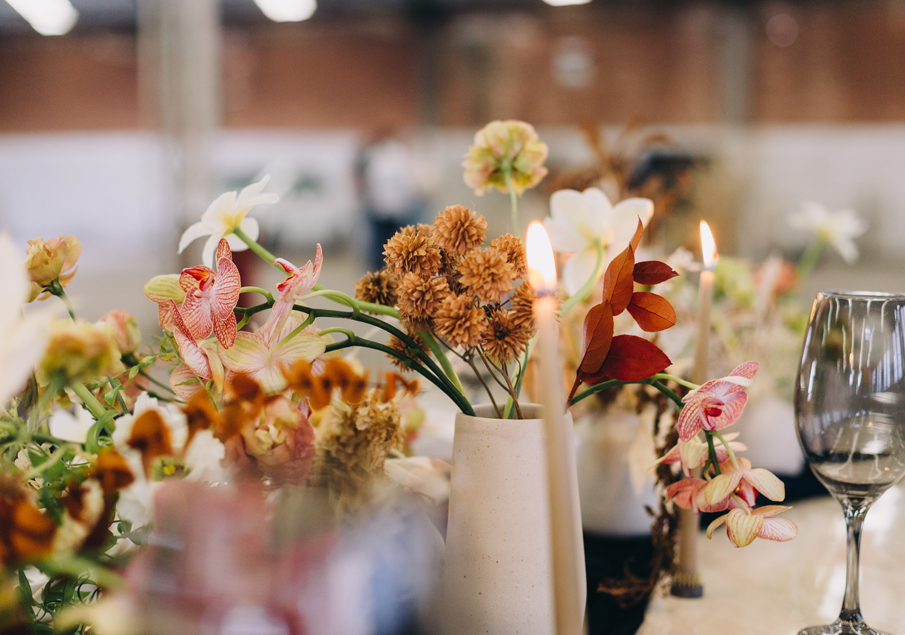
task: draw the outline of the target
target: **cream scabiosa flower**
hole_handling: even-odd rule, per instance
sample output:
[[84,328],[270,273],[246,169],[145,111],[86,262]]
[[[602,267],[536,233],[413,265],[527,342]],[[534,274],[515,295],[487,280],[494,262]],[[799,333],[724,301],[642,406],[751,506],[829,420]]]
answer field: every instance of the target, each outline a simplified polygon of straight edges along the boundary
[[543,221],[555,251],[574,254],[563,268],[563,281],[568,295],[574,295],[593,274],[597,258],[597,242],[604,248],[613,243],[618,247],[628,244],[637,227],[638,218],[646,226],[653,213],[654,208],[652,200],[641,198],[627,199],[613,206],[603,191],[597,188],[590,188],[582,192],[571,190],[561,190],[554,193],[550,199],[551,216]]
[[792,228],[813,231],[818,238],[838,251],[847,264],[855,263],[859,256],[859,250],[853,239],[864,234],[867,229],[867,225],[859,215],[852,209],[843,209],[832,211],[824,205],[811,201],[805,201],[799,211],[790,216],[789,223]]
[[220,239],[225,238],[233,252],[248,249],[246,244],[232,233],[237,227],[255,241],[259,234],[259,226],[257,220],[246,217],[251,208],[260,204],[273,204],[279,202],[279,196],[274,193],[261,193],[270,179],[270,175],[266,175],[259,182],[249,185],[239,192],[226,192],[216,199],[205,212],[200,221],[187,228],[181,237],[178,248],[179,253],[199,237],[210,236],[203,247],[202,262],[209,267],[213,267],[214,254]]

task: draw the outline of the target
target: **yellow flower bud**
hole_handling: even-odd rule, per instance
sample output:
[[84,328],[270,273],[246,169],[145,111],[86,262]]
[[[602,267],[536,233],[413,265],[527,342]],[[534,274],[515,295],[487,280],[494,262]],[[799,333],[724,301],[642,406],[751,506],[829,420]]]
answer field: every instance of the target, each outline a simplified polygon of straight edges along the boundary
[[144,293],[147,298],[159,304],[173,300],[178,305],[184,301],[185,297],[185,292],[179,284],[179,274],[157,275],[149,281],[144,287]]
[[75,275],[75,266],[81,252],[81,245],[77,238],[71,235],[61,235],[57,238],[52,238],[46,241],[41,237],[28,241],[28,247],[26,253],[25,266],[32,282],[43,287],[47,286],[57,279],[65,286]]
[[510,185],[519,195],[526,189],[536,186],[547,173],[547,169],[543,165],[548,153],[547,145],[539,141],[537,133],[531,125],[520,121],[510,120],[508,121],[494,121],[488,124],[475,135],[475,143],[469,149],[462,164],[465,168],[464,179],[465,183],[480,195],[488,188],[494,187],[503,192],[507,192]]
[[114,340],[112,331],[107,325],[67,320],[57,320],[53,325],[47,353],[38,366],[39,381],[45,382],[54,377],[61,377],[68,382],[77,381],[90,381],[97,378],[113,376],[125,371],[120,359],[120,352]]

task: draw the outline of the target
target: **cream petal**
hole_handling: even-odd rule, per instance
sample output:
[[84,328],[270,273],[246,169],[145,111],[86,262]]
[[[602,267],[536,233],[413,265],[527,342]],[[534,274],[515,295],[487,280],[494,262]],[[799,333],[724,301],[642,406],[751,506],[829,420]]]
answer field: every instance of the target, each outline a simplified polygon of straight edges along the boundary
[[595,273],[595,268],[597,261],[596,248],[590,247],[577,252],[568,260],[563,268],[563,282],[567,293],[571,296],[575,294]]
[[613,209],[611,224],[613,235],[613,242],[620,250],[629,242],[637,228],[639,217],[645,228],[653,215],[654,207],[652,200],[641,198],[631,198],[620,202]]
[[776,501],[783,501],[785,496],[784,484],[780,479],[766,469],[761,468],[745,471],[744,479],[754,487],[759,492],[771,500]]
[[590,211],[594,221],[594,234],[602,239],[609,233],[609,226],[613,211],[613,207],[610,201],[604,192],[598,188],[588,188],[582,192],[582,198]]
[[561,253],[575,253],[587,247],[589,243],[588,240],[581,236],[571,227],[553,218],[547,217],[543,223],[551,242],[551,245],[556,252]]
[[708,539],[712,538],[712,535],[715,529],[716,529],[728,520],[729,513],[720,516],[710,523],[706,531]]
[[181,364],[172,371],[169,381],[170,386],[179,398],[187,402],[199,391],[203,390],[203,386],[197,375],[185,364]]
[[178,253],[182,253],[186,247],[197,239],[211,234],[211,230],[200,221],[188,227],[181,236],[178,246]]
[[582,194],[574,190],[559,190],[552,195],[550,201],[551,217],[555,219],[560,223],[570,228],[577,234],[583,237],[587,243],[591,243],[596,239],[601,239],[600,230],[600,216],[599,211],[595,216]]
[[205,243],[202,253],[202,261],[204,265],[212,269],[214,265],[214,255],[220,239],[223,238],[223,234],[219,233],[213,233]]
[[726,521],[730,540],[738,547],[744,547],[750,544],[758,535],[764,523],[764,518],[760,516],[752,514],[747,514],[740,509],[735,509],[730,512],[729,517]]
[[221,361],[224,367],[233,372],[245,372],[253,375],[260,371],[266,364],[268,349],[260,337],[255,333],[239,332],[233,345],[229,349],[219,348],[218,350]]
[[723,501],[737,488],[742,477],[742,471],[729,474],[721,474],[714,477],[708,484],[705,490],[705,499],[708,505],[715,505]]
[[782,518],[765,518],[762,526],[758,534],[759,538],[775,541],[784,542],[794,539],[798,534],[798,527],[793,521]]
[[245,210],[259,204],[273,204],[279,202],[279,196],[274,193],[261,194],[264,188],[272,177],[268,174],[256,183],[251,184],[242,189],[238,196],[236,203],[236,207],[240,210]]

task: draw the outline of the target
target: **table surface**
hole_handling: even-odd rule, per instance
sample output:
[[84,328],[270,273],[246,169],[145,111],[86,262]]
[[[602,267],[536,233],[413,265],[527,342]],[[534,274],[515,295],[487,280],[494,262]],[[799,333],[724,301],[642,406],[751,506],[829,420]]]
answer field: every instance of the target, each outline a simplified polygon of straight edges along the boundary
[[[639,635],[726,635],[794,635],[805,626],[831,623],[838,615],[845,587],[845,525],[840,505],[831,498],[801,501],[783,515],[797,522],[800,531],[797,538],[787,544],[758,540],[744,549],[734,548],[721,528],[710,541],[701,533],[699,549],[699,569],[705,588],[705,597],[695,600],[656,596],[651,599]],[[905,483],[900,483],[882,496],[869,511],[864,524],[861,552],[861,601],[863,617],[872,628],[890,633],[905,633]]]

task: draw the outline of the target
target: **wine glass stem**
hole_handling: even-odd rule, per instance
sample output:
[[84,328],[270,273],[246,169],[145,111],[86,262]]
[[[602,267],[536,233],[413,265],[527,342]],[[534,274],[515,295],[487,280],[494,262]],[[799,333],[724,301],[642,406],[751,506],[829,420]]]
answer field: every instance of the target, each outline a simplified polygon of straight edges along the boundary
[[844,509],[847,531],[847,565],[846,586],[843,604],[839,619],[848,622],[863,622],[860,609],[859,588],[859,566],[861,531],[864,518],[867,512],[867,506],[855,506],[844,505]]

